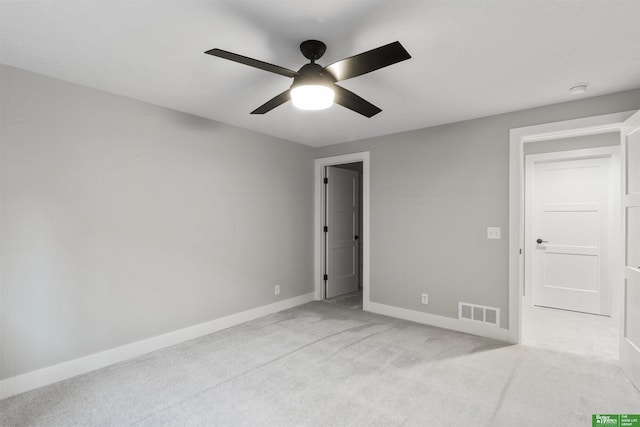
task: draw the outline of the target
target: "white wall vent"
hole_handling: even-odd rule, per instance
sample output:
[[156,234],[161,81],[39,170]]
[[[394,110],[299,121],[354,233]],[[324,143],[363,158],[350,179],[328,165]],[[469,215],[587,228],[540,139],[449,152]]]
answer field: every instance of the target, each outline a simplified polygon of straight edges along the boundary
[[486,323],[499,327],[500,323],[500,309],[496,308],[461,302],[459,302],[458,318],[464,320]]

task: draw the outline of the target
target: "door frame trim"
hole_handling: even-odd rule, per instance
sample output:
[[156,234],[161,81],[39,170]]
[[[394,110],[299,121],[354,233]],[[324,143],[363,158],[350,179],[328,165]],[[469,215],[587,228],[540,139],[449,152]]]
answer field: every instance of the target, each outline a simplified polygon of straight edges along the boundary
[[363,162],[362,186],[363,198],[361,207],[362,211],[363,249],[362,261],[363,265],[363,310],[369,310],[370,294],[370,209],[370,151],[361,152],[315,159],[314,173],[314,300],[323,300],[325,291],[322,278],[325,255],[322,232],[325,197],[323,188],[324,168],[328,166],[335,166],[348,163]]
[[520,343],[522,326],[521,311],[523,292],[523,271],[524,263],[523,254],[520,253],[524,243],[524,165],[523,146],[527,143],[537,141],[566,138],[576,136],[621,131],[623,127],[623,122],[638,110],[629,111],[595,116],[510,129],[509,176],[509,341],[513,343]]
[[524,281],[523,285],[524,297],[524,304],[533,305],[533,278],[532,274],[533,254],[526,248],[531,248],[533,236],[533,212],[534,202],[533,197],[534,181],[527,178],[533,176],[533,172],[536,165],[542,163],[551,163],[557,161],[566,161],[594,159],[608,159],[610,163],[612,180],[610,183],[608,204],[609,212],[607,248],[607,275],[608,279],[604,296],[608,314],[617,319],[616,307],[613,303],[615,288],[614,284],[619,282],[620,278],[615,268],[620,262],[622,256],[619,252],[621,236],[620,220],[621,180],[614,177],[621,177],[620,150],[620,145],[608,146],[524,155],[525,167],[524,214],[525,233],[523,242],[524,268]]

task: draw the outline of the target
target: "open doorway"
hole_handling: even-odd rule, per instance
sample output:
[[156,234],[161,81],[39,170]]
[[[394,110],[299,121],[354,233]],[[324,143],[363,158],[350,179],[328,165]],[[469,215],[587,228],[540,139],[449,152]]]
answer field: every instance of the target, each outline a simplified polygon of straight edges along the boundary
[[620,230],[619,216],[620,190],[620,132],[615,132],[581,135],[528,143],[523,148],[525,180],[524,209],[524,297],[522,303],[522,343],[559,351],[617,360],[619,341],[614,299]]
[[[636,387],[640,386],[640,328],[638,328],[640,316],[640,248],[640,174],[640,111],[636,110],[510,129],[509,192],[509,340],[514,343],[523,343],[523,312],[525,295],[524,282],[524,257],[525,245],[524,202],[525,185],[524,176],[524,147],[537,141],[548,141],[586,135],[620,133],[620,148],[618,182],[620,186],[619,199],[615,204],[619,207],[619,228],[611,234],[619,241],[612,245],[614,251],[612,264],[613,278],[612,294],[613,308],[612,315],[619,337],[618,364]],[[582,323],[572,330],[574,335],[582,333]]]
[[318,159],[316,159],[315,182],[315,292],[316,299],[330,302],[338,301],[367,311],[369,300],[369,152],[364,152]]
[[324,271],[325,301],[332,302],[341,302],[353,307],[362,308],[362,243],[364,239],[362,227],[362,181],[363,165],[362,161],[344,164],[325,166],[324,177],[325,197],[323,235],[324,239],[325,265]]

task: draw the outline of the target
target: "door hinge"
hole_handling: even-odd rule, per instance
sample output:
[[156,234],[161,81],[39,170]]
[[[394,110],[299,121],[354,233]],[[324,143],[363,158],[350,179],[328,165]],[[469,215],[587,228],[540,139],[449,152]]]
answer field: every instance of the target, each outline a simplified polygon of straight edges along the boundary
[[326,274],[323,275],[323,280],[326,281],[328,280],[328,275]]
[[324,185],[325,184],[328,184],[328,179],[326,176],[323,180]]
[[522,252],[522,249],[519,249],[519,253],[521,256]]
[[323,230],[325,233],[328,232],[328,226],[324,226],[323,229]]

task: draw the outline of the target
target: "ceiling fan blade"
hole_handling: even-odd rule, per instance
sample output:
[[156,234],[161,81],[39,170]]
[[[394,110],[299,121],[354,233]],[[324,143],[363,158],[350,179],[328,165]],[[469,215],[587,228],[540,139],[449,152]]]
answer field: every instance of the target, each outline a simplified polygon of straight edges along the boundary
[[334,91],[335,93],[334,102],[369,118],[381,112],[382,110],[354,93],[338,85],[333,85]]
[[283,67],[268,63],[220,49],[214,48],[204,53],[222,58],[243,64],[288,77],[292,78],[296,76],[296,72]]
[[339,81],[362,75],[379,69],[411,58],[410,54],[407,52],[400,42],[397,41],[392,43],[376,48],[354,56],[340,60],[324,68],[328,71]]
[[259,107],[250,113],[252,114],[264,114],[268,112],[286,102],[290,100],[290,91],[288,90],[276,96]]

